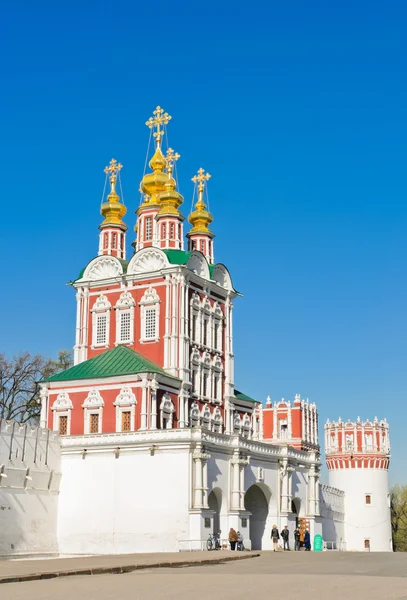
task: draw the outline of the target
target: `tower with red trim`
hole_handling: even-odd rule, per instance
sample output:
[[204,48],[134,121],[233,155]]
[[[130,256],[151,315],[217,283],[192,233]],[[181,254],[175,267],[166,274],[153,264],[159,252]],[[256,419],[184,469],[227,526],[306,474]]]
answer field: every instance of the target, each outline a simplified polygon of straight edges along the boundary
[[388,475],[390,452],[389,425],[385,419],[380,421],[375,417],[373,421],[367,420],[363,422],[359,418],[354,422],[344,422],[340,419],[336,422],[327,421],[325,425],[325,445],[326,461],[329,472],[329,486],[345,491],[345,515],[344,530],[347,550],[354,551],[392,551],[392,540]]

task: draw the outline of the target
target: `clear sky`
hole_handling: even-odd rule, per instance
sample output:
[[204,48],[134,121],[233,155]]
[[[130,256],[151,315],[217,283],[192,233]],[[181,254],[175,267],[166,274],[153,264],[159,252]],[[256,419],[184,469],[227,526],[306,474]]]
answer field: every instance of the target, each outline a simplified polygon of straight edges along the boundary
[[407,188],[406,177],[407,101],[406,2],[379,1],[204,2],[20,2],[5,4],[1,19],[0,165],[2,185],[0,250],[2,276],[0,348],[10,354],[25,350],[51,355],[74,344],[75,300],[73,291],[65,286],[97,252],[100,201],[104,182],[103,168],[113,156],[123,163],[122,179],[131,241],[149,133],[144,123],[158,103],[174,117],[168,128],[170,144],[181,154],[178,169],[185,214],[190,210],[193,174],[201,165],[213,175],[209,185],[210,208],[214,215],[216,259],[229,267],[236,287],[245,295],[235,302],[236,386],[260,400],[290,398],[297,392],[317,403],[321,419],[387,417],[391,426],[392,482],[406,482],[407,308],[406,262]]

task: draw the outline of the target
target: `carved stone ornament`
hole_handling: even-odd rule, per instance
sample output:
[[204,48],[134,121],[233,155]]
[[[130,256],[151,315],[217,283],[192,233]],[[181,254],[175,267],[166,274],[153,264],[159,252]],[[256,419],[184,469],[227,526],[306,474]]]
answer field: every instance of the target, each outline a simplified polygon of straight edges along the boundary
[[172,401],[171,398],[168,393],[165,393],[162,398],[162,400],[160,404],[160,410],[161,410],[165,413],[166,413],[170,414],[175,412],[175,409]]
[[87,397],[84,402],[82,406],[84,408],[99,408],[104,406],[104,402],[103,399],[100,394],[99,390],[95,389],[91,389],[93,390],[90,390]]
[[95,302],[92,307],[91,312],[104,312],[110,309],[111,305],[108,299],[104,294],[100,294]]
[[209,273],[209,269],[208,264],[205,258],[199,253],[193,252],[190,257],[187,264],[187,268],[193,272],[197,275],[205,279],[210,279]]
[[57,397],[52,406],[51,410],[65,410],[72,409],[73,405],[68,393],[66,392],[60,392]]
[[223,423],[223,420],[222,415],[218,407],[216,407],[214,411],[213,416],[212,418],[214,423],[217,425],[219,425]]
[[129,386],[125,386],[123,387],[122,387],[119,394],[116,398],[115,402],[114,403],[115,406],[131,406],[137,403],[135,395],[132,391],[132,390]]
[[122,292],[119,299],[116,304],[116,308],[129,308],[135,305],[135,301],[130,292],[126,290]]
[[156,304],[160,302],[160,298],[156,290],[156,289],[151,286],[147,288],[140,301],[140,305],[152,304]]
[[83,279],[87,279],[95,281],[100,280],[108,279],[120,276],[123,274],[123,268],[119,260],[114,257],[108,256],[101,256],[94,259],[85,270],[83,277]]
[[191,299],[191,305],[195,307],[195,308],[199,308],[200,306],[200,298],[198,293],[196,292],[194,292]]
[[143,249],[136,253],[129,263],[127,272],[131,274],[154,272],[158,271],[169,266],[168,260],[165,254],[158,249],[150,248]]

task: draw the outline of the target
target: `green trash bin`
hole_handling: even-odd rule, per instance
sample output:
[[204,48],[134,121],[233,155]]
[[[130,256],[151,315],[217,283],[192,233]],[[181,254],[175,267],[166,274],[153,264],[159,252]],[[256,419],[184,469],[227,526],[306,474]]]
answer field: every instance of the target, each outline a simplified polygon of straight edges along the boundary
[[318,534],[314,536],[314,546],[313,550],[317,552],[321,552],[323,549],[323,539],[321,535],[319,534]]

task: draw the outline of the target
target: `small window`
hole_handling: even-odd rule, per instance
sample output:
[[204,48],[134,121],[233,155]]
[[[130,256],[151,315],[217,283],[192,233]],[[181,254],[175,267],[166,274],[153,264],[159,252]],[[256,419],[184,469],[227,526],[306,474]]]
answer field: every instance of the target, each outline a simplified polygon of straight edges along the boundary
[[101,345],[106,344],[107,340],[107,315],[103,314],[96,316],[96,344]]
[[156,339],[156,308],[146,308],[145,313],[145,339]]
[[145,237],[146,241],[150,241],[152,238],[152,218],[150,217],[146,217],[145,232]]
[[205,517],[204,520],[204,527],[206,528],[210,528],[211,526],[211,519],[207,517]]
[[207,344],[208,332],[208,321],[206,320],[204,320],[203,327],[203,343],[206,347]]
[[117,235],[118,234],[114,233],[112,235],[112,249],[116,249],[117,247]]
[[217,377],[214,378],[213,387],[213,397],[214,399],[218,399],[218,389],[219,381]]
[[173,240],[175,236],[175,227],[174,223],[171,223],[170,226],[170,239]]
[[120,329],[119,341],[122,343],[129,343],[131,340],[131,318],[130,311],[120,311],[120,321],[119,325]]
[[203,254],[205,250],[205,245],[203,240],[201,240],[200,245],[200,249]]
[[91,414],[90,417],[90,433],[99,433],[99,414]]
[[196,250],[196,242],[194,239],[192,242],[192,250]]
[[108,247],[108,233],[105,233],[103,238],[104,242],[103,241],[104,246],[103,244],[104,249],[107,249]]
[[209,374],[205,373],[203,375],[203,390],[202,392],[203,396],[207,396],[208,379],[208,375]]
[[166,224],[164,224],[166,223],[162,224],[162,238],[165,239],[166,235]]
[[131,431],[131,412],[129,411],[123,411],[121,416],[122,418],[122,430],[123,432],[127,431]]
[[65,414],[64,416],[59,416],[58,427],[59,434],[60,436],[65,435],[67,435],[68,429],[68,418]]
[[371,505],[371,496],[370,494],[366,494],[365,497],[365,501],[366,505]]
[[195,342],[197,339],[197,315],[195,314],[193,314],[192,319],[192,338]]
[[370,539],[365,539],[364,542],[364,546],[365,550],[370,550]]

